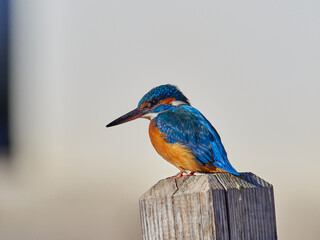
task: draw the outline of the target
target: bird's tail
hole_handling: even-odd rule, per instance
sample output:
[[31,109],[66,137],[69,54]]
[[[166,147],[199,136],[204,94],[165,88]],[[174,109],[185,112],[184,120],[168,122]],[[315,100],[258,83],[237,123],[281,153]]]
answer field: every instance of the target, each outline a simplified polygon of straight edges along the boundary
[[215,161],[214,165],[218,168],[226,172],[228,172],[235,175],[240,175],[232,166],[228,160],[227,158],[225,159],[223,160],[225,161]]

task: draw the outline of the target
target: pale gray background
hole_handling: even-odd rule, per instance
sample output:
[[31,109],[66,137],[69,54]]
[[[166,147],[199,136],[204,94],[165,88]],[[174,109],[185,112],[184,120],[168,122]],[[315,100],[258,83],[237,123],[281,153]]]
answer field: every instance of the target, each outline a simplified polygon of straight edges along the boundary
[[109,129],[104,126],[119,116],[136,107],[140,98],[153,87],[166,83],[177,84],[195,106],[210,120],[220,133],[232,164],[239,171],[251,171],[273,184],[275,189],[277,222],[279,239],[320,239],[319,143],[320,125],[319,101],[320,79],[320,1],[185,1],[129,1],[13,0],[12,4],[11,39],[11,119],[14,147],[11,165],[0,164],[0,239],[141,239],[137,198],[161,178],[175,174],[177,170],[156,154],[149,141],[147,120],[139,120]]

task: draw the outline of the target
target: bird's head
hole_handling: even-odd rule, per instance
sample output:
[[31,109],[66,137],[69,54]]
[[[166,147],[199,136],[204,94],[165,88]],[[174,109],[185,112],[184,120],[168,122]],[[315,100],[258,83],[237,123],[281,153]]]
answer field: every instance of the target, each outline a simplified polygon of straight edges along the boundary
[[156,87],[152,89],[146,94],[142,98],[139,102],[137,108],[126,114],[118,118],[106,126],[109,127],[121,124],[141,117],[142,118],[153,119],[159,113],[173,108],[180,105],[190,105],[189,101],[184,95],[177,87],[173,85],[167,84],[168,85],[163,85]]

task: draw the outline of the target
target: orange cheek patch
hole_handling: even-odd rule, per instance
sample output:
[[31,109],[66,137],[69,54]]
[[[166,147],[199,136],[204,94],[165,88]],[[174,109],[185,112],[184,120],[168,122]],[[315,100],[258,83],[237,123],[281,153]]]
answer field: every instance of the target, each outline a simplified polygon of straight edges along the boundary
[[172,103],[175,99],[176,98],[167,98],[163,100],[157,105],[165,105],[163,104],[171,105]]
[[172,102],[176,99],[174,98],[167,98],[161,101],[156,105],[155,104],[154,108],[160,105],[172,105]]

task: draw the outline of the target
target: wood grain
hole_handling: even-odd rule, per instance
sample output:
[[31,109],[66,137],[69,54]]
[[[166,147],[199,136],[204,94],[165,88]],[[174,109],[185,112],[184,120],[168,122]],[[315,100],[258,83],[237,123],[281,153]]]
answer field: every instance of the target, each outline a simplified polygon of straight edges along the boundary
[[206,174],[174,179],[165,179],[160,181],[156,184],[142,196],[139,201],[142,231],[144,240],[199,239],[236,240],[241,239],[245,240],[249,239],[256,240],[270,240],[277,239],[273,189],[272,185],[251,173],[242,173],[239,177],[228,173],[217,173],[215,174]]

